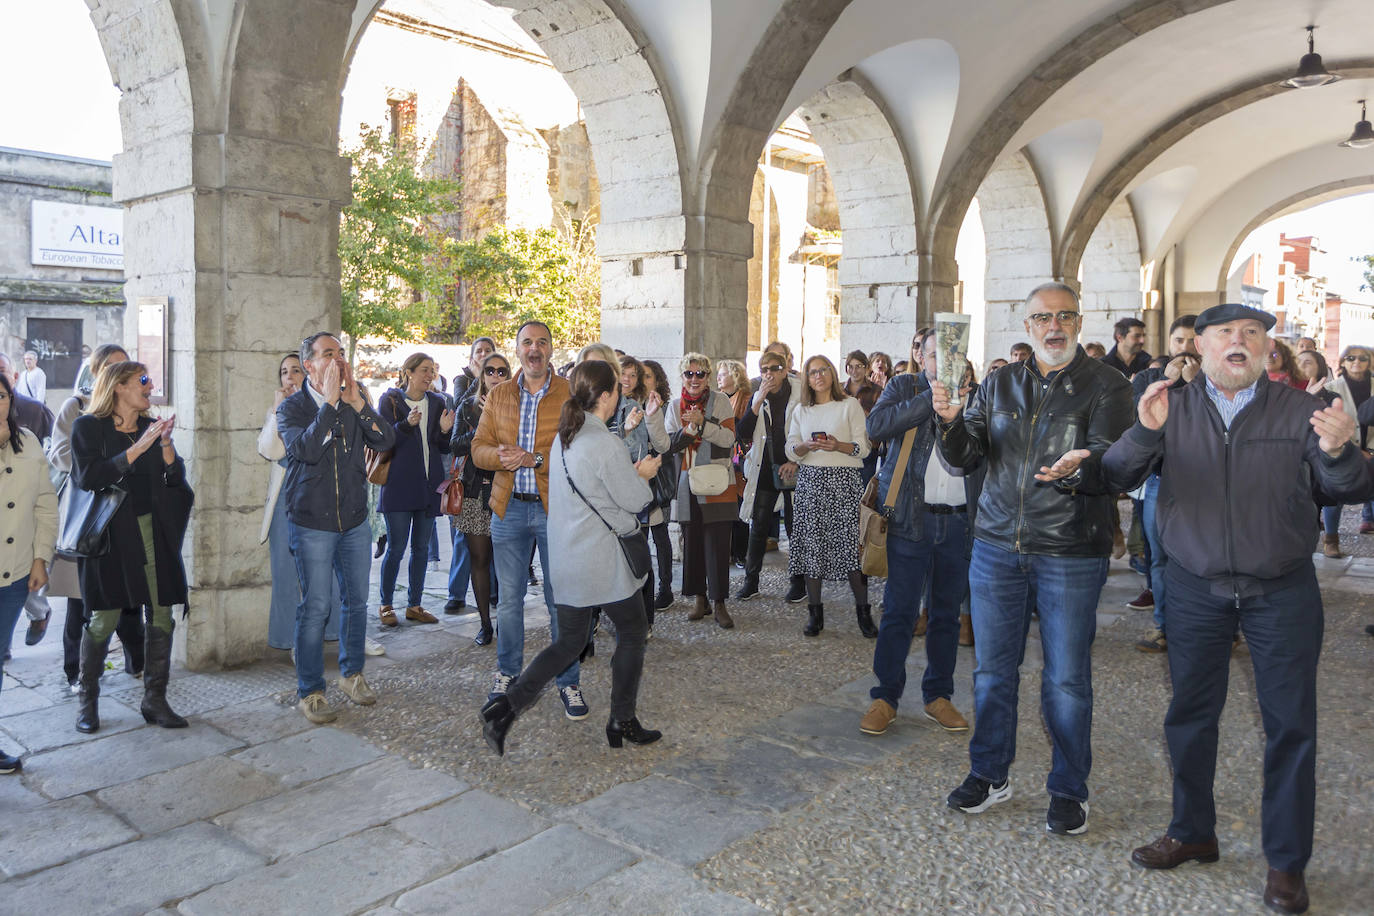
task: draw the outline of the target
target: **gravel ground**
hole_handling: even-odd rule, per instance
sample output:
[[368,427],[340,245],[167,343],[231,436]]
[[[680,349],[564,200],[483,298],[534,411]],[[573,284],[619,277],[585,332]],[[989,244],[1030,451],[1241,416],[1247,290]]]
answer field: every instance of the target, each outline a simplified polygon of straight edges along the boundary
[[[477,713],[495,669],[495,647],[477,648],[464,638],[454,649],[409,660],[394,651],[390,664],[368,669],[383,698],[376,708],[342,707],[338,724],[414,762],[447,771],[526,807],[561,820],[566,808],[654,772],[681,779],[682,766],[706,766],[728,738],[791,741],[769,734],[769,721],[787,711],[822,703],[837,707],[839,721],[852,719],[854,739],[884,748],[876,762],[848,758],[796,806],[772,815],[772,825],[734,843],[697,866],[695,874],[716,887],[777,913],[917,912],[1054,913],[1250,913],[1260,911],[1265,866],[1259,842],[1262,733],[1250,664],[1243,647],[1234,656],[1216,777],[1222,861],[1152,874],[1129,865],[1129,850],[1153,839],[1168,825],[1169,769],[1161,728],[1168,692],[1166,656],[1147,655],[1133,649],[1150,616],[1122,610],[1142,580],[1115,561],[1104,599],[1094,657],[1094,768],[1089,832],[1080,838],[1047,835],[1044,785],[1050,747],[1038,713],[1039,661],[1033,650],[1024,669],[1014,799],[979,816],[966,816],[945,807],[944,798],[967,772],[967,736],[945,735],[906,709],[884,738],[866,739],[856,730],[866,704],[872,642],[860,638],[852,616],[852,602],[839,584],[827,586],[827,627],[819,640],[800,636],[806,606],[783,604],[778,597],[729,604],[738,626],[723,632],[709,619],[689,624],[684,600],[658,614],[640,698],[640,718],[666,738],[647,748],[609,751],[603,739],[613,638],[598,638],[599,655],[583,665],[582,685],[593,714],[585,722],[568,722],[556,697],[547,692],[513,729],[503,760],[482,743]],[[1368,674],[1373,641],[1362,628],[1374,619],[1374,602],[1366,592],[1327,589],[1326,639],[1320,677],[1321,741],[1316,854],[1308,870],[1314,913],[1370,913],[1371,863],[1374,863],[1374,805],[1369,760],[1374,756],[1373,686]],[[972,652],[961,649],[955,701],[967,712]],[[770,554],[763,591],[777,597],[786,587],[779,554]],[[547,643],[547,630],[529,630],[526,660]],[[1340,579],[1339,588],[1364,587],[1353,574]],[[881,596],[879,581],[871,592],[875,609]],[[1358,512],[1345,520],[1358,529]]]

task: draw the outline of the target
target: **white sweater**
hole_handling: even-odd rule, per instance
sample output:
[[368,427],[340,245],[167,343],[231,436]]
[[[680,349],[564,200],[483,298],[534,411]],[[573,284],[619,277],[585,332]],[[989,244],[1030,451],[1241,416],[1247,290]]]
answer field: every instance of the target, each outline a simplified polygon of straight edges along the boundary
[[[842,400],[807,406],[798,404],[788,424],[787,455],[795,461],[810,466],[821,466],[861,468],[870,449],[866,429],[866,417],[857,398],[847,397]],[[797,454],[796,447],[805,441],[810,441],[813,433],[823,432],[833,439],[859,445],[858,454],[817,449],[809,451],[803,456]]]

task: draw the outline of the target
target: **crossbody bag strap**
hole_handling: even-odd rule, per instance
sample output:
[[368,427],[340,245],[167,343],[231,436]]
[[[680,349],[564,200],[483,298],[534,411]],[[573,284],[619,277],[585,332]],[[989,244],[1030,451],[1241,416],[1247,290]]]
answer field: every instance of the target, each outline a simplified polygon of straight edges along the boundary
[[560,457],[568,484],[574,492],[615,537],[622,537],[615,530],[581,492],[573,482],[566,464],[566,458],[565,453],[560,452]]
[[892,509],[895,505],[904,478],[918,428],[913,426],[904,436],[898,459],[898,463],[893,475],[884,504],[886,508]]

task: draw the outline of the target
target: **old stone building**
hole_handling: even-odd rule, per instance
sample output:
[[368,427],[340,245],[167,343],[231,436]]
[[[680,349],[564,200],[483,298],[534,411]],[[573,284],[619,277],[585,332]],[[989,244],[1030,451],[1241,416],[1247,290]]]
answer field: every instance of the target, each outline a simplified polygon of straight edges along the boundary
[[44,153],[0,148],[0,347],[18,366],[23,352],[33,349],[47,378],[49,405],[56,408],[71,392],[85,352],[106,341],[123,341],[123,210],[111,201],[111,164]]

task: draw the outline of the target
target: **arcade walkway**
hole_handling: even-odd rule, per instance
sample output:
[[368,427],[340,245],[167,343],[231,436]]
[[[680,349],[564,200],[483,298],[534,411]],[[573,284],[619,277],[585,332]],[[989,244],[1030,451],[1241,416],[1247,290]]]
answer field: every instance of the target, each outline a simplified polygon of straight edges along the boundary
[[[382,700],[372,709],[343,705],[336,727],[312,727],[290,707],[293,677],[285,657],[236,672],[173,675],[171,702],[193,722],[185,731],[145,727],[136,710],[142,687],[118,666],[106,675],[100,734],[82,737],[71,726],[76,711],[60,671],[60,619],[34,650],[18,640],[0,700],[0,747],[27,750],[23,776],[0,777],[0,913],[26,914],[661,913],[1258,913],[1265,866],[1259,848],[1261,732],[1247,655],[1235,654],[1218,777],[1220,863],[1149,874],[1129,865],[1129,850],[1161,832],[1169,812],[1168,768],[1160,728],[1167,690],[1166,659],[1132,649],[1149,616],[1124,609],[1140,580],[1118,561],[1104,593],[1095,652],[1095,760],[1089,833],[1077,839],[1048,835],[1043,826],[1048,745],[1037,714],[1040,655],[1033,635],[1024,671],[1014,800],[971,819],[944,807],[944,796],[966,773],[966,739],[942,733],[911,704],[883,738],[863,737],[856,726],[867,704],[869,652],[836,593],[822,638],[802,640],[800,612],[774,598],[735,605],[736,630],[726,633],[707,620],[689,625],[682,603],[660,615],[649,649],[641,710],[666,739],[650,748],[610,751],[601,735],[608,694],[608,638],[583,671],[592,718],[572,724],[548,695],[514,728],[504,761],[483,746],[475,716],[494,666],[494,649],[473,647],[473,617],[378,634],[389,654],[367,665]],[[1308,873],[1314,914],[1367,913],[1374,853],[1372,640],[1362,630],[1374,617],[1374,560],[1319,560],[1327,604],[1316,854]],[[961,648],[956,705],[968,711],[972,650]],[[764,592],[781,593],[780,554],[771,554]],[[918,681],[923,654],[916,640],[911,683]],[[547,630],[532,631],[528,650],[544,644]]]

